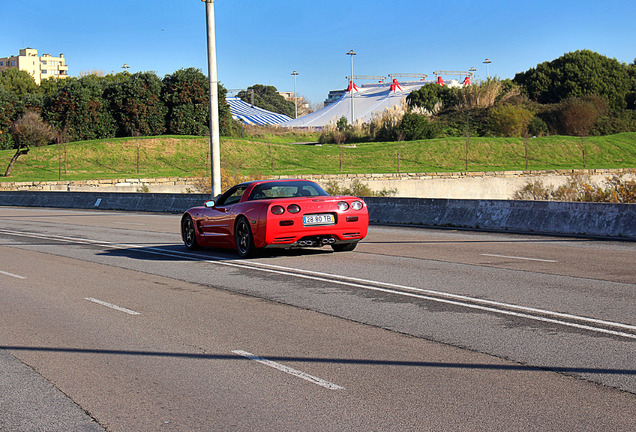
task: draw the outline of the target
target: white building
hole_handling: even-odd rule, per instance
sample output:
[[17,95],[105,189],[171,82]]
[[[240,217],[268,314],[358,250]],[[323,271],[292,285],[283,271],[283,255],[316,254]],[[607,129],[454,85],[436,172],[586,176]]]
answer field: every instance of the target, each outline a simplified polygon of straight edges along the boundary
[[30,48],[21,49],[18,56],[13,56],[0,58],[0,72],[10,68],[13,68],[25,71],[30,74],[38,85],[45,79],[52,78],[58,78],[63,79],[68,77],[68,65],[66,65],[64,55],[60,53],[59,57],[54,57],[49,54],[44,54],[38,57],[38,50]]

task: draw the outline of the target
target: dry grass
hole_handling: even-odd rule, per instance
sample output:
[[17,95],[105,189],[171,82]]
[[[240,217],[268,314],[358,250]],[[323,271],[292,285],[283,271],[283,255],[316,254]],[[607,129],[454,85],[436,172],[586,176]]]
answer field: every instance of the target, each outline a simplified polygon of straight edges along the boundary
[[557,187],[549,186],[545,186],[541,180],[536,180],[528,183],[514,194],[513,199],[520,200],[545,200],[579,202],[635,203],[636,203],[636,169],[631,172],[613,176],[600,184],[593,183],[588,176],[574,175],[568,177],[566,184]]
[[462,88],[459,93],[460,105],[461,108],[469,109],[476,108],[488,108],[494,105],[502,90],[502,82],[496,79],[489,79],[482,82],[478,85],[473,85]]

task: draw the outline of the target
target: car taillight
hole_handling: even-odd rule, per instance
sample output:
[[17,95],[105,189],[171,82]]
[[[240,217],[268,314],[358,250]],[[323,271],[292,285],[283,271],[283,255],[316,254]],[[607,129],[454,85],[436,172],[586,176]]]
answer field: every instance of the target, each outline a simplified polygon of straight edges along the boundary
[[338,210],[343,211],[345,211],[349,209],[349,205],[348,203],[344,201],[339,201],[337,205]]
[[363,207],[363,203],[360,201],[355,201],[351,203],[351,208],[355,210],[361,210]]
[[285,210],[282,206],[278,205],[274,205],[276,206],[271,207],[271,212],[275,215],[280,215],[284,213],[285,211]]
[[294,214],[299,213],[301,209],[300,208],[299,206],[295,204],[290,204],[292,205],[287,206],[287,211],[290,213]]

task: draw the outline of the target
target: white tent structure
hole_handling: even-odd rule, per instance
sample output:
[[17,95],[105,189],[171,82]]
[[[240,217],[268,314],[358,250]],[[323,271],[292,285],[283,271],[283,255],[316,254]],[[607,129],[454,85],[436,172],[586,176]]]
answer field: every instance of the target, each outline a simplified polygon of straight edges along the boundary
[[226,100],[230,107],[233,119],[238,120],[250,125],[277,125],[292,120],[289,116],[282,114],[276,113],[257,107],[245,102],[237,97],[227,97]]
[[[349,89],[340,99],[310,114],[277,125],[284,127],[323,127],[332,121],[336,121],[342,117],[346,117],[350,124],[360,121],[367,122],[376,114],[401,103],[412,91],[420,89],[423,85],[429,83],[424,81],[398,83],[395,79],[392,84],[387,83],[365,84],[359,87],[350,84]],[[351,122],[351,105],[353,101],[355,120]]]

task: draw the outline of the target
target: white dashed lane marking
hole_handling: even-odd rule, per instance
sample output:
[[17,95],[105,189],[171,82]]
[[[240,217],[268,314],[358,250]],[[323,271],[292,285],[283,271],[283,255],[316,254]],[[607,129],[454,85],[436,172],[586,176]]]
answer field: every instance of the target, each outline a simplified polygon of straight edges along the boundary
[[23,276],[7,272],[3,271],[0,271],[0,274],[18,279],[23,279],[21,280],[28,279],[24,276]]
[[140,313],[132,310],[115,305],[107,302],[92,298],[85,298],[85,300],[104,306],[112,309],[132,315],[140,315]]
[[345,388],[340,386],[297,370],[273,361],[263,358],[242,350],[234,350],[233,353],[249,359],[291,375],[305,380],[330,390],[341,390]]

